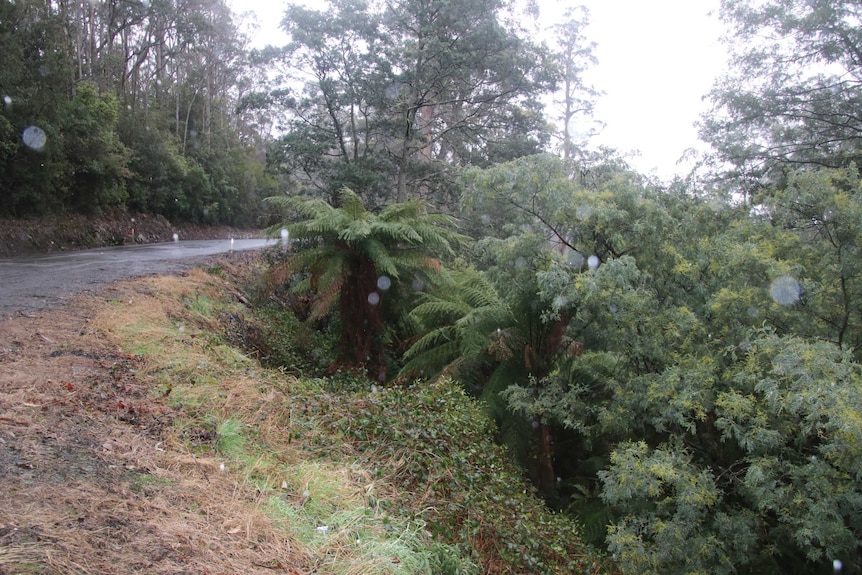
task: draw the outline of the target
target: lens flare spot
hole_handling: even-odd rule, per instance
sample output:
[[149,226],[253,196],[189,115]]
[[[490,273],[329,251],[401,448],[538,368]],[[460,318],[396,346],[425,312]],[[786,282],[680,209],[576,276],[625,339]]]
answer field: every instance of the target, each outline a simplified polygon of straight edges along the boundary
[[568,250],[566,257],[566,261],[568,265],[575,269],[579,269],[583,267],[585,259],[584,255],[580,252],[576,250]]
[[45,146],[47,138],[46,133],[40,128],[36,126],[29,126],[22,131],[22,139],[23,143],[32,149],[40,152]]
[[802,293],[802,288],[798,281],[793,277],[785,275],[777,278],[773,281],[770,287],[770,295],[775,302],[781,305],[794,305],[800,300]]

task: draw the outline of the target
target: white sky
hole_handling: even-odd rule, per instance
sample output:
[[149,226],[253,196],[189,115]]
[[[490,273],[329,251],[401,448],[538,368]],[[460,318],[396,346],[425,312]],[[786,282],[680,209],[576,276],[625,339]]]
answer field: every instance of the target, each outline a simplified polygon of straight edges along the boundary
[[[653,173],[663,179],[688,172],[689,166],[676,163],[689,147],[702,148],[693,124],[708,105],[702,98],[725,69],[725,49],[718,41],[722,28],[716,14],[719,0],[539,0],[542,24],[549,26],[558,21],[566,6],[586,5],[590,12],[590,25],[586,30],[587,37],[598,44],[596,53],[599,63],[588,75],[588,81],[604,93],[598,101],[594,116],[607,125],[590,143],[608,145],[626,153],[638,151],[640,155],[629,158],[630,164],[643,173]],[[287,0],[231,0],[235,11],[253,11],[257,16],[260,29],[253,42],[255,46],[283,43],[287,37],[278,28]]]

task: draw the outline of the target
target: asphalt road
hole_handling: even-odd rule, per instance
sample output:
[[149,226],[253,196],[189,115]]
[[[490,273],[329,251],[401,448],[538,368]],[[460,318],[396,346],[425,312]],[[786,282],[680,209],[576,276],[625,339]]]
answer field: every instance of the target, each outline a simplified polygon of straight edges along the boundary
[[256,249],[275,244],[275,240],[249,239],[230,240],[204,240],[105,248],[8,259],[0,259],[0,318],[4,319],[18,312],[24,312],[59,306],[74,295],[119,280],[148,275],[178,272],[203,262],[210,256],[236,251]]

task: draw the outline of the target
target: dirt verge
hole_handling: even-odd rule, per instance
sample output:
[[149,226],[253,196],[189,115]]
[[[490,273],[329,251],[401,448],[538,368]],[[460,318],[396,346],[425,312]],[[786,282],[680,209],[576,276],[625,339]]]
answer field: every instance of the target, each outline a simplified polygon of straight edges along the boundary
[[176,445],[166,445],[165,431],[179,414],[153,394],[139,374],[141,358],[117,349],[89,323],[106,305],[144,296],[146,279],[114,284],[97,293],[80,296],[64,307],[0,322],[0,483],[4,499],[0,509],[0,575],[15,573],[208,573],[300,573],[291,566],[291,543],[256,507],[256,490],[221,471],[215,459],[192,454]]
[[259,230],[240,229],[224,226],[209,226],[190,224],[173,224],[163,217],[141,214],[132,214],[117,210],[97,216],[85,216],[78,214],[70,214],[29,219],[0,219],[0,258],[4,258],[41,253],[140,243],[154,243],[171,241],[175,233],[183,240],[231,238],[240,239],[260,237]]

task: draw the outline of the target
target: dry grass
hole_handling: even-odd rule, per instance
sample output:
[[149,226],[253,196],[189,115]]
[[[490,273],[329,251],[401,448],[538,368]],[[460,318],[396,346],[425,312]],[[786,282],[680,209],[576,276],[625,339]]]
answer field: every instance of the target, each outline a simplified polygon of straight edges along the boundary
[[[0,324],[0,478],[5,502],[0,508],[0,573],[204,573],[212,575],[271,573],[396,574],[425,572],[415,543],[425,535],[420,525],[402,523],[392,527],[368,501],[382,489],[361,466],[322,459],[313,461],[295,438],[313,433],[315,423],[305,414],[307,401],[318,401],[310,384],[264,368],[218,337],[220,313],[243,314],[243,305],[232,284],[217,275],[197,269],[182,277],[162,276],[113,285],[100,294],[81,297],[65,308]],[[218,263],[223,269],[235,264],[227,260]]]
[[[263,513],[263,495],[243,472],[236,471],[206,445],[193,446],[177,423],[190,416],[169,397],[163,398],[166,383],[186,388],[188,398],[202,403],[214,395],[221,401],[209,408],[216,418],[239,407],[264,427],[278,425],[264,407],[275,402],[272,390],[262,394],[248,372],[255,364],[232,349],[219,349],[212,359],[208,319],[185,312],[184,298],[225,297],[217,278],[196,271],[185,278],[160,278],[115,285],[100,297],[83,297],[67,308],[0,325],[0,473],[5,502],[0,509],[0,573],[238,573],[307,572],[312,561],[292,533]],[[130,343],[153,352],[141,356],[120,350]],[[201,376],[213,379],[219,385],[194,387]],[[229,378],[218,377],[225,363],[231,367]],[[177,329],[183,322],[191,324],[187,330]]]

